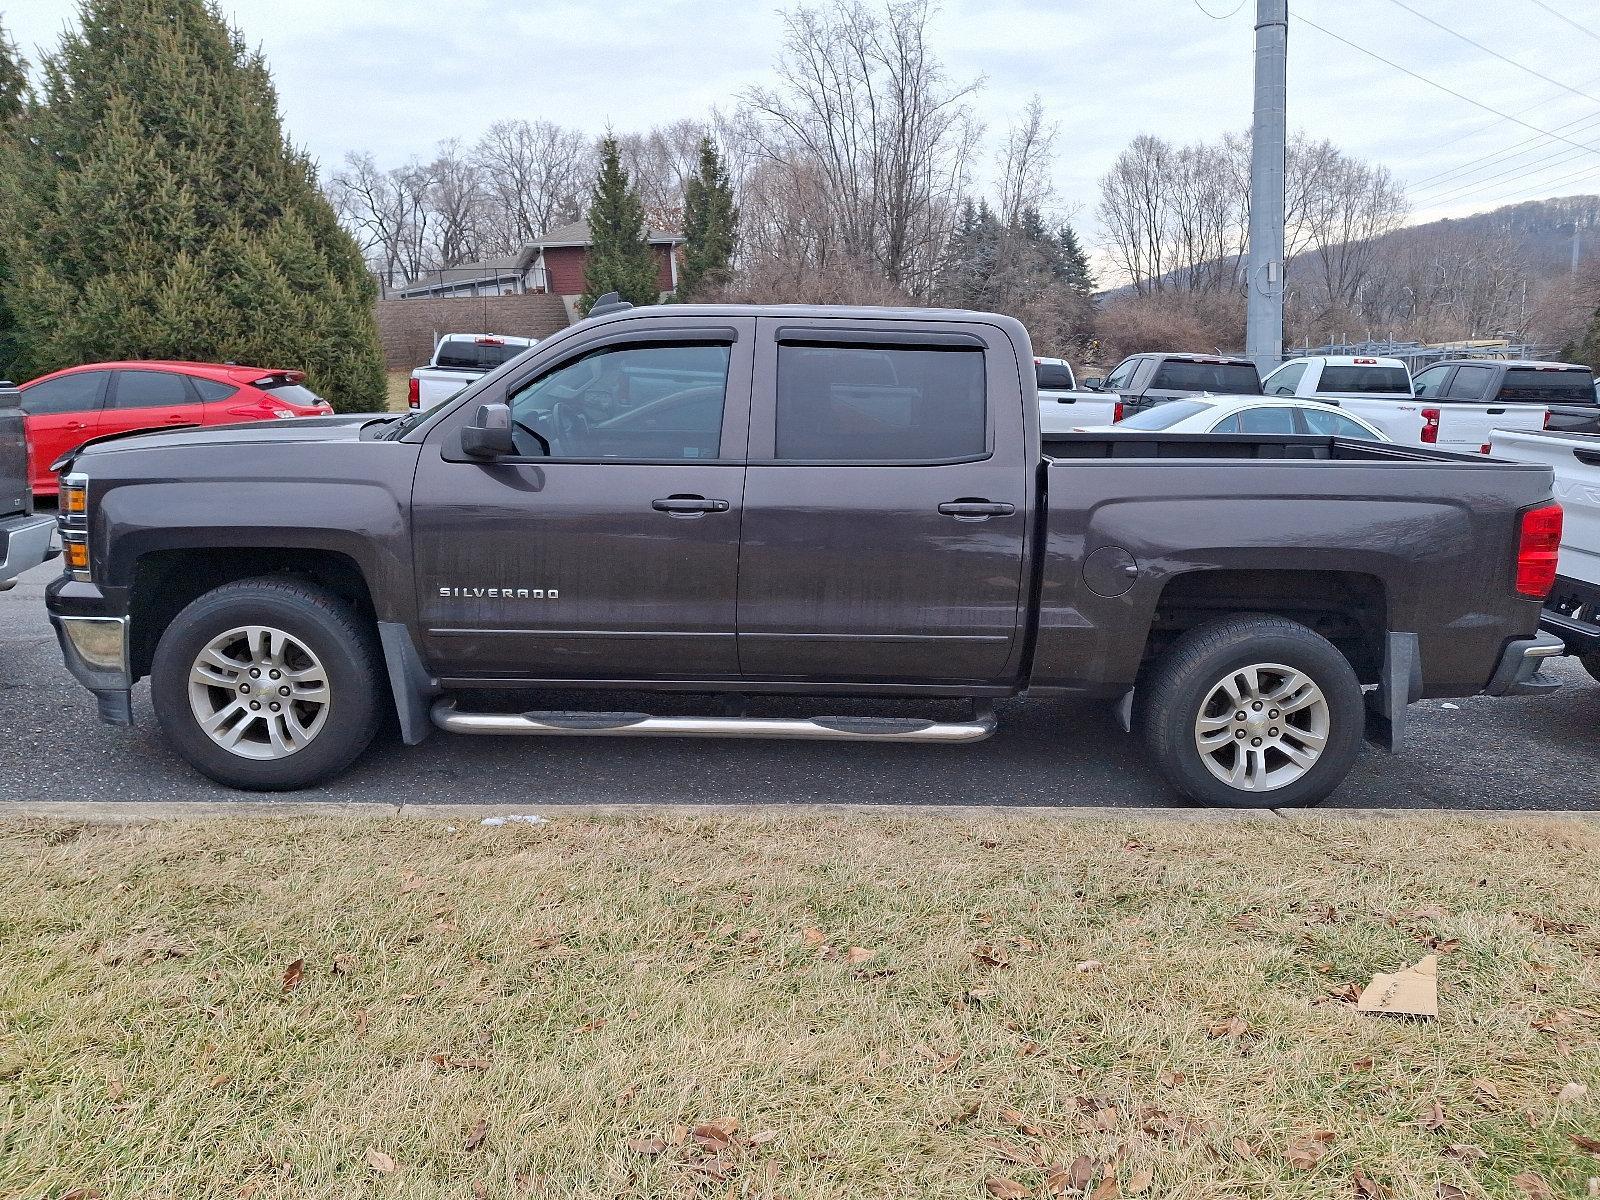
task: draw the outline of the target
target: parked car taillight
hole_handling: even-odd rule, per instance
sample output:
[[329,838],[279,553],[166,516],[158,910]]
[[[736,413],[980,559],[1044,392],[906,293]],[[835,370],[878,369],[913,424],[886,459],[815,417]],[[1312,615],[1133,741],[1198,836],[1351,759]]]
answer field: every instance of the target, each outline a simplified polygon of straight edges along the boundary
[[1440,410],[1436,408],[1423,408],[1421,413],[1424,423],[1420,438],[1421,442],[1427,444],[1437,444],[1440,425]]
[[419,380],[414,377],[409,380],[408,389],[408,404],[410,408],[415,409],[420,408],[420,387]]
[[1534,599],[1544,599],[1555,581],[1563,521],[1563,511],[1559,505],[1553,503],[1522,513],[1516,563],[1516,590],[1519,595]]
[[1119,400],[1114,404],[1113,423],[1121,421],[1124,416],[1124,406],[1123,402]]
[[1547,429],[1549,428],[1552,414],[1548,408],[1544,412],[1542,422],[1542,428]]

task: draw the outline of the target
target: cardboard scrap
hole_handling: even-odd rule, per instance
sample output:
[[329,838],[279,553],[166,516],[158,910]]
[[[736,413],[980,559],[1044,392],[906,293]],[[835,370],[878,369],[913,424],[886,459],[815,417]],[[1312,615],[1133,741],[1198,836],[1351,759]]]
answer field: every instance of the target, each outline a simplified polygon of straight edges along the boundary
[[1420,1016],[1430,1018],[1437,1017],[1437,956],[1429,954],[1416,963],[1392,974],[1378,973],[1358,998],[1357,1012]]

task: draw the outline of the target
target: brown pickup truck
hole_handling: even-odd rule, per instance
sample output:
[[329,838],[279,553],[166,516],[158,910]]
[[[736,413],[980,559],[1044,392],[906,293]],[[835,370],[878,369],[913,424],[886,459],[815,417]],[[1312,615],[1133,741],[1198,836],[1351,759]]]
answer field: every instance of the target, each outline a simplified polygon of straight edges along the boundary
[[[1551,470],[1415,448],[1314,436],[1110,434],[1040,438],[1032,347],[1020,323],[1000,315],[942,310],[678,305],[606,312],[546,340],[434,408],[405,416],[335,417],[145,435],[93,443],[62,463],[68,569],[46,597],[68,665],[113,722],[129,722],[134,682],[149,675],[155,716],[179,751],[211,778],[249,789],[303,788],[346,768],[391,717],[409,743],[431,730],[493,735],[770,737],[934,744],[975,741],[994,731],[993,700],[1020,694],[1097,696],[1116,703],[1178,792],[1202,802],[1285,806],[1322,800],[1352,768],[1365,729],[1392,747],[1411,700],[1541,689],[1537,665],[1560,644],[1537,628],[1554,546]],[[605,692],[705,695],[703,715],[611,711]],[[594,706],[501,711],[483,693],[591,692]],[[744,703],[769,694],[816,696],[817,717],[751,716]],[[970,703],[954,720],[907,714],[918,700]],[[825,715],[837,696],[878,700],[877,715]]]

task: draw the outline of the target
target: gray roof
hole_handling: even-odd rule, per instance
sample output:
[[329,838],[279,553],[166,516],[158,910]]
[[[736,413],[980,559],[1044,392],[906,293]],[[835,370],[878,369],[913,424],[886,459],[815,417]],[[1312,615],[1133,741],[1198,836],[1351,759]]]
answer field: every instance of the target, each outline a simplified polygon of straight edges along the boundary
[[[532,248],[587,246],[593,242],[587,220],[578,220],[546,232],[536,238]],[[682,235],[654,229],[647,231],[647,240],[653,244],[676,244],[684,241]]]

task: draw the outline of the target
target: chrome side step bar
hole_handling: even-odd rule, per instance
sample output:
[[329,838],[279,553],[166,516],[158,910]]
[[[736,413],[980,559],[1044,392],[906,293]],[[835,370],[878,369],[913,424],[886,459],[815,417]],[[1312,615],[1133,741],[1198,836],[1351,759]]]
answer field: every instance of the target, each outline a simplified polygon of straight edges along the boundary
[[970,721],[941,722],[912,718],[843,716],[821,716],[810,718],[755,718],[708,716],[657,716],[634,712],[533,711],[517,714],[460,712],[453,697],[444,697],[434,703],[430,714],[435,725],[449,732],[485,735],[652,737],[674,736],[953,744],[980,741],[994,734],[998,724],[991,704],[978,705]]

